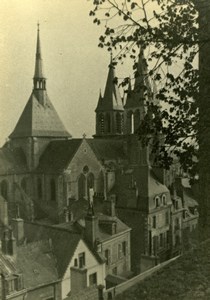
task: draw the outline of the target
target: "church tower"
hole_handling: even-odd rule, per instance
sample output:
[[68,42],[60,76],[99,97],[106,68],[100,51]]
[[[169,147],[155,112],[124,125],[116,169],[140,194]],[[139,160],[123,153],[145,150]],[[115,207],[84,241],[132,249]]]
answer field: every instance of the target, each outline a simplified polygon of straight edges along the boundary
[[105,90],[103,98],[100,91],[97,108],[95,109],[96,115],[96,134],[93,136],[96,138],[107,138],[118,137],[122,136],[123,132],[124,112],[122,100],[117,84],[114,82],[115,78],[115,67],[114,69],[112,58],[110,63],[107,80]]
[[133,89],[130,81],[129,83],[127,97],[126,102],[124,107],[125,111],[124,131],[126,135],[134,134],[138,130],[140,123],[143,119],[147,112],[146,101],[151,101],[153,98],[151,84],[149,80],[146,60],[145,59],[143,49],[141,49],[140,52],[137,64],[137,69],[135,83]]
[[43,67],[42,57],[41,53],[40,34],[39,24],[38,23],[36,53],[35,64],[35,70],[33,80],[33,89],[30,97],[18,121],[14,130],[9,137],[10,139],[9,146],[13,148],[21,147],[25,154],[29,170],[33,170],[38,164],[40,156],[50,141],[56,139],[67,139],[72,136],[67,132],[49,98],[47,94],[46,85],[46,78],[44,74]]

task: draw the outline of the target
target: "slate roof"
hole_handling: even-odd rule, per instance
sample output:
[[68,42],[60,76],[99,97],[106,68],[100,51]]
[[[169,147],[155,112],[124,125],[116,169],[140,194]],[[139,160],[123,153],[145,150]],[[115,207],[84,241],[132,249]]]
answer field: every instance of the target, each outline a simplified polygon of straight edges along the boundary
[[13,132],[11,133],[10,138],[27,137],[70,137],[70,134],[66,130],[59,117],[48,96],[46,91],[37,92],[38,93],[40,93],[39,97],[43,97],[45,98],[43,102],[46,105],[42,105],[38,100],[36,96],[36,92],[34,91],[33,91],[23,111]]
[[24,287],[28,289],[39,286],[44,284],[51,283],[58,280],[57,264],[50,244],[49,240],[43,240],[38,242],[32,243],[25,245],[17,247],[17,257],[15,263],[18,269],[23,274],[24,282]]
[[62,278],[66,271],[66,269],[72,257],[79,242],[81,238],[81,235],[65,229],[46,225],[42,225],[34,223],[25,223],[25,236],[29,242],[34,241],[38,241],[41,239],[51,239],[52,243],[53,255],[54,253],[57,263],[57,267],[59,278]]
[[35,288],[40,285],[51,283],[58,280],[58,275],[56,265],[56,261],[51,248],[49,240],[43,240],[35,243],[32,243],[17,247],[17,255],[14,257],[6,255],[0,253],[0,269],[3,274],[7,276],[10,276],[19,274],[23,274],[24,288],[29,289]]
[[93,151],[99,160],[116,160],[120,159],[124,160],[127,158],[124,149],[124,144],[123,140],[118,140],[98,139],[87,139],[87,141],[91,147]]
[[63,140],[51,141],[49,145],[48,145],[40,159],[39,164],[36,170],[37,172],[41,172],[58,173],[58,172],[63,170],[71,160],[79,147],[82,141],[82,139],[71,139],[69,140]]
[[14,174],[25,173],[28,171],[26,160],[25,156],[22,150],[23,149],[18,148],[14,149],[10,149],[5,146],[6,147],[0,148],[0,175]]
[[99,96],[99,99],[97,107],[95,111],[108,111],[117,110],[122,111],[124,110],[123,107],[122,99],[120,95],[119,89],[117,85],[114,81],[115,75],[114,67],[110,64],[109,69],[106,85],[104,95],[104,97]]

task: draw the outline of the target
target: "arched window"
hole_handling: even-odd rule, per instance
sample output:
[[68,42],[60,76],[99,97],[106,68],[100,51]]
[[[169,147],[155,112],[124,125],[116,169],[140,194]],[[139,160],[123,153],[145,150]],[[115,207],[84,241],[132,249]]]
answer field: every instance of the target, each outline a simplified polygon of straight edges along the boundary
[[132,133],[131,132],[131,125],[132,111],[129,111],[127,115],[126,126],[127,135],[128,134]]
[[116,118],[116,132],[118,133],[122,133],[122,115],[118,112],[117,111]]
[[26,178],[23,178],[21,181],[21,187],[24,191],[26,194],[27,188],[27,182]]
[[104,132],[104,115],[102,112],[99,116],[99,123],[100,133],[103,134]]
[[5,200],[8,200],[8,184],[6,180],[3,180],[1,183],[1,194]]
[[54,179],[51,179],[50,184],[50,197],[51,201],[55,202],[56,200],[56,184]]
[[136,110],[134,114],[134,131],[135,131],[139,128],[140,122],[140,111],[138,110]]
[[134,125],[134,115],[132,112],[131,117],[131,132],[133,135],[134,132],[134,128],[135,130]]
[[41,178],[38,178],[37,181],[37,194],[39,199],[42,199],[42,182]]
[[106,132],[109,133],[111,132],[111,120],[110,115],[108,112],[105,116],[105,122],[106,128]]
[[78,193],[79,199],[84,198],[86,195],[86,178],[84,174],[82,174],[79,176],[78,183]]

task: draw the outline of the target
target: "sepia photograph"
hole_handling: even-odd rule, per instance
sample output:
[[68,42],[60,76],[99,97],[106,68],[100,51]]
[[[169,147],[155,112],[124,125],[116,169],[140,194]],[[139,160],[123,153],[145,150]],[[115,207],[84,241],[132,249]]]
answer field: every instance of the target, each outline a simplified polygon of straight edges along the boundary
[[204,0],[0,0],[0,276],[0,300],[206,300],[210,299],[210,32],[210,1]]

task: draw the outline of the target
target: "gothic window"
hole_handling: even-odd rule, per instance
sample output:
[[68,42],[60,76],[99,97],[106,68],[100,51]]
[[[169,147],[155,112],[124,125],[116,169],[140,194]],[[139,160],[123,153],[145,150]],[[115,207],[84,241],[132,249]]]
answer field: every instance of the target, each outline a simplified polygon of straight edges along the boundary
[[118,133],[122,133],[122,115],[118,112],[117,111],[116,118],[116,132]]
[[51,201],[55,202],[56,200],[56,184],[54,179],[51,179],[50,184],[50,193]]
[[109,133],[111,132],[111,122],[110,115],[108,112],[106,115],[105,122],[106,128],[106,132]]
[[84,174],[82,174],[79,176],[78,183],[78,193],[79,199],[84,198],[86,195],[86,178]]
[[8,184],[6,180],[3,180],[1,183],[1,194],[5,200],[8,200]]
[[131,119],[131,132],[133,135],[134,131],[134,115],[132,112]]
[[89,168],[86,164],[83,169],[83,173],[86,174],[89,172]]
[[132,133],[132,111],[129,111],[127,115],[127,125],[126,123],[127,128],[127,132],[128,134]]
[[37,181],[37,190],[38,198],[41,199],[42,199],[42,182],[41,178],[38,178]]
[[104,126],[105,128],[104,123],[104,115],[102,112],[99,116],[99,123],[100,133],[103,134],[104,134]]
[[136,110],[134,116],[134,130],[137,130],[140,124],[140,111],[138,110]]
[[23,178],[21,181],[21,187],[24,191],[26,194],[27,187],[27,183],[26,178]]

